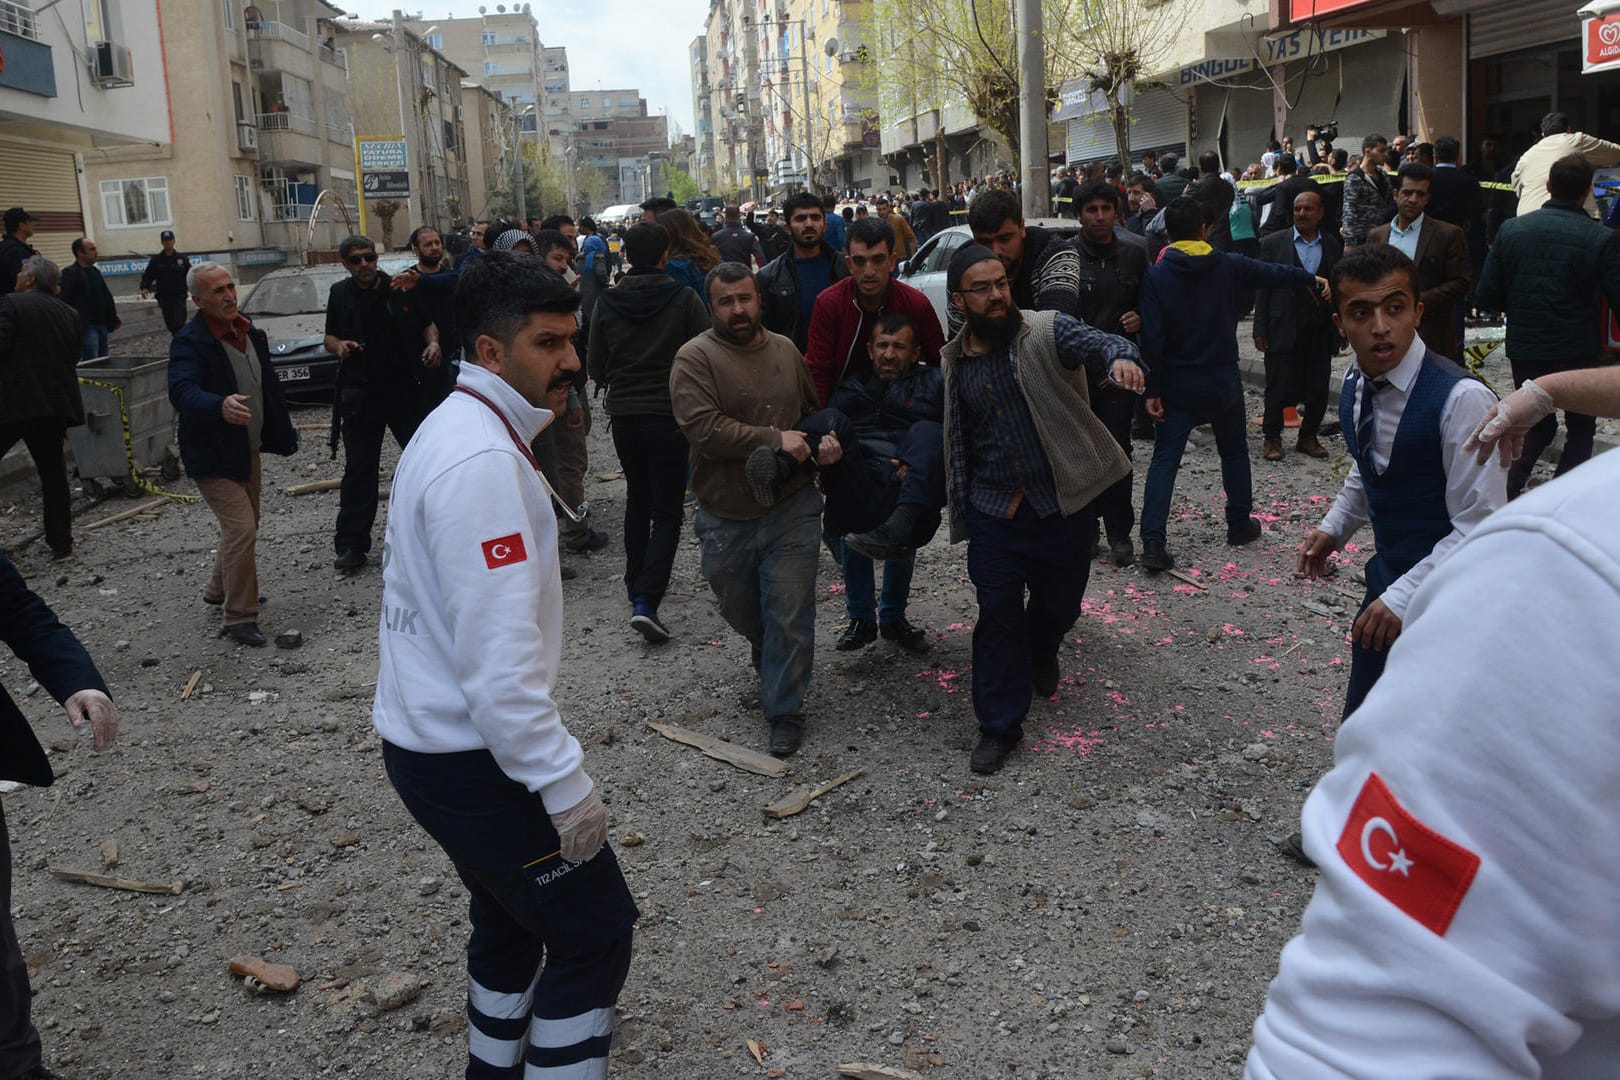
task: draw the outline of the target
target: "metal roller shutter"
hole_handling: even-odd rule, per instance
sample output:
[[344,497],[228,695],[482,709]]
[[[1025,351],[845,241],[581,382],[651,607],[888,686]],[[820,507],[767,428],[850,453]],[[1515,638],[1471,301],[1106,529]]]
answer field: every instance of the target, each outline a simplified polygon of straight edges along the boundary
[[[1187,103],[1167,89],[1160,88],[1140,93],[1128,92],[1125,102],[1130,120],[1130,142],[1133,159],[1146,149],[1172,150],[1179,152],[1184,149],[1187,135]],[[1070,118],[1067,122],[1067,160],[1072,163],[1114,159],[1119,155],[1106,105],[1100,94],[1093,94],[1090,104],[1093,111],[1086,115]]]
[[1582,33],[1576,10],[1580,5],[1569,0],[1514,0],[1508,3],[1469,13],[1469,57],[1474,59],[1534,48],[1557,42],[1578,42]]
[[33,143],[0,139],[0,207],[22,206],[38,218],[31,244],[61,266],[72,261],[71,242],[86,233],[73,152]]

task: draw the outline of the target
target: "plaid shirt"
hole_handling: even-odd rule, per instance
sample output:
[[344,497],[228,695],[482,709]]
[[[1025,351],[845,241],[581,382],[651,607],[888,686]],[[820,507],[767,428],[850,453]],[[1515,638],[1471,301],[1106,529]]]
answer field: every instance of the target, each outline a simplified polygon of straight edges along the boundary
[[[962,437],[953,441],[949,469],[968,478],[969,504],[984,515],[1012,519],[1025,497],[1040,518],[1060,512],[1052,469],[1017,377],[1015,359],[1005,344],[983,355],[964,351],[953,384],[962,425]],[[1129,340],[1099,331],[1070,316],[1059,313],[1054,322],[1055,349],[1061,364],[1073,371],[1084,365],[1095,384],[1103,383],[1116,360],[1141,364],[1137,348]]]

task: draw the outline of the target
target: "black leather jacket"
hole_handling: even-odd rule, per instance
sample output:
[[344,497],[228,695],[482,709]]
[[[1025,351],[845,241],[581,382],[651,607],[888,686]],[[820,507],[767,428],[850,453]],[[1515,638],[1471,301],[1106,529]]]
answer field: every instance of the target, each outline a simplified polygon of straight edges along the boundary
[[[762,322],[768,330],[791,338],[801,353],[805,351],[808,335],[808,319],[800,321],[799,280],[794,264],[794,250],[790,248],[772,260],[758,272],[756,279],[762,302]],[[849,276],[843,256],[823,245],[821,254],[830,264],[830,284]]]

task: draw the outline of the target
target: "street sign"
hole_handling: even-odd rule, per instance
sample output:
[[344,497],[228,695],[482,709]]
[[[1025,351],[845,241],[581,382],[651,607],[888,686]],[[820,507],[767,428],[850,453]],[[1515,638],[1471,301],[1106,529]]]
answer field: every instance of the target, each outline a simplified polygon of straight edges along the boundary
[[402,137],[362,137],[357,140],[357,152],[360,175],[360,189],[362,198],[408,198],[411,192],[409,156],[406,140]]
[[376,170],[362,172],[362,196],[370,199],[387,198],[406,198],[411,194],[410,175],[409,170]]

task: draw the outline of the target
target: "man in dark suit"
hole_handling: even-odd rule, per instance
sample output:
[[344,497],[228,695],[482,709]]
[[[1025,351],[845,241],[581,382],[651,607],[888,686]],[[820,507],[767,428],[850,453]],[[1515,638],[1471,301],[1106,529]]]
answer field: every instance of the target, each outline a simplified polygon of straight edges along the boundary
[[78,312],[54,295],[61,275],[56,265],[42,255],[33,255],[22,263],[15,292],[0,296],[0,385],[6,388],[0,399],[0,458],[21,439],[27,447],[40,477],[45,537],[55,562],[72,558],[71,496],[63,450],[65,428],[84,423],[84,412],[76,371],[82,345]]
[[[1331,356],[1341,348],[1341,337],[1332,320],[1333,306],[1306,287],[1260,290],[1254,310],[1255,343],[1265,356],[1265,405],[1262,423],[1263,455],[1267,461],[1281,460],[1285,406],[1296,403],[1303,407],[1296,450],[1318,459],[1330,456],[1317,437],[1330,394]],[[1260,241],[1264,261],[1304,268],[1319,277],[1329,277],[1343,253],[1342,240],[1322,227],[1323,199],[1317,190],[1299,191],[1293,202],[1293,227],[1285,232],[1274,232]]]
[[[1485,193],[1476,177],[1459,166],[1460,142],[1455,137],[1444,136],[1434,142],[1435,163],[1427,212],[1428,216],[1456,226],[1463,230],[1468,248],[1471,281],[1478,282],[1487,252],[1485,233]],[[1471,303],[1454,305],[1454,318],[1462,341],[1464,308],[1471,307]]]
[[187,279],[198,314],[170,343],[169,398],[178,413],[178,446],[185,470],[220,523],[220,541],[210,578],[204,589],[204,603],[223,607],[222,633],[241,645],[260,647],[267,642],[257,623],[260,602],[256,558],[261,483],[260,452],[292,455],[299,440],[271,362],[267,336],[237,311],[236,287],[227,268],[208,260],[193,267]]
[[1371,229],[1366,236],[1368,244],[1387,243],[1403,251],[1418,266],[1420,301],[1424,309],[1418,332],[1424,343],[1441,356],[1452,360],[1460,355],[1462,340],[1456,313],[1469,291],[1471,282],[1467,243],[1463,230],[1426,214],[1434,171],[1426,165],[1410,162],[1402,166],[1397,177],[1395,221]]
[[1314,178],[1307,174],[1300,173],[1294,155],[1281,151],[1275,156],[1274,167],[1282,179],[1271,188],[1261,193],[1257,200],[1259,206],[1270,204],[1271,210],[1260,229],[1260,236],[1264,238],[1274,233],[1290,231],[1294,227],[1293,212],[1297,195],[1306,191],[1315,191],[1319,188]]
[[[91,724],[94,751],[104,751],[115,741],[118,716],[103,679],[83,646],[38,595],[29,590],[10,559],[0,551],[0,638],[27,667],[35,680],[63,707],[73,728]],[[3,809],[0,805],[0,1076],[33,1080],[60,1080],[58,1074],[43,1066],[40,1037],[30,1018],[31,994],[26,963],[10,916],[12,875],[9,839]],[[0,779],[47,787],[54,781],[53,771],[25,716],[4,689],[0,687]]]

